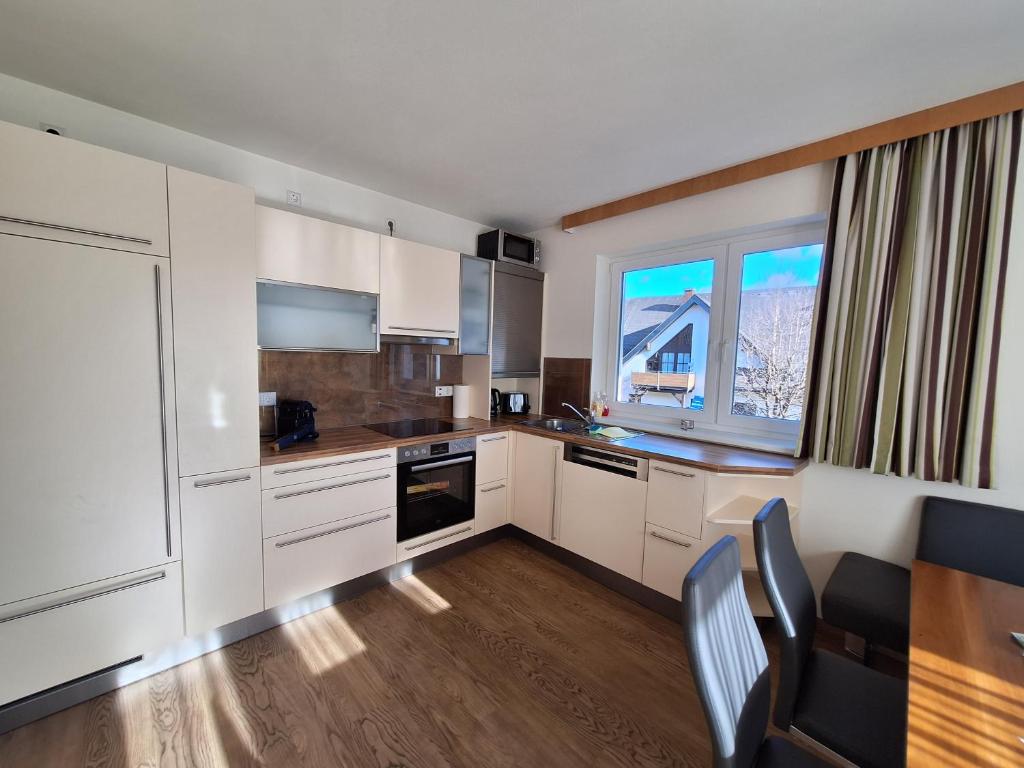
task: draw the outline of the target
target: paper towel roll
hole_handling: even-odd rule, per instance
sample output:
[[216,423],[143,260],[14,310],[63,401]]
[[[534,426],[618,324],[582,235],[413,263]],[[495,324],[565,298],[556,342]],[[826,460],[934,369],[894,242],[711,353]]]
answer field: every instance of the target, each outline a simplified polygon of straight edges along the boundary
[[453,418],[461,419],[469,417],[470,411],[470,385],[454,385],[453,390]]

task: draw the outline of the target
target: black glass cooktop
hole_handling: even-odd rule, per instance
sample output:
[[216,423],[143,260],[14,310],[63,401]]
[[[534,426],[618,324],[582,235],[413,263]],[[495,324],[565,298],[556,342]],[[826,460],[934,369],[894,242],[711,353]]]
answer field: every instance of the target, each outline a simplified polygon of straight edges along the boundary
[[412,419],[400,421],[371,424],[366,425],[367,428],[394,438],[404,438],[437,435],[458,431],[452,423],[438,419]]

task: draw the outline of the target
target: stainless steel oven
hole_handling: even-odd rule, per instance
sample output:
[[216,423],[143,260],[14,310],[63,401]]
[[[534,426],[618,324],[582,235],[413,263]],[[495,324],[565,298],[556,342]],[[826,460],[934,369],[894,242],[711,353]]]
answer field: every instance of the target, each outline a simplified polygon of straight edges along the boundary
[[475,438],[469,437],[434,443],[402,447],[398,451],[397,539],[401,542],[474,519],[475,491]]

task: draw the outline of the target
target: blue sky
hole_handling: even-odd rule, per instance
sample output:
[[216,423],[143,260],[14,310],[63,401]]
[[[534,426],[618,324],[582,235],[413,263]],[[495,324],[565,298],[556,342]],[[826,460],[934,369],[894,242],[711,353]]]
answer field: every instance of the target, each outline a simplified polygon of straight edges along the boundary
[[[746,254],[744,258],[742,290],[775,287],[811,286],[817,285],[823,248],[820,244]],[[708,260],[698,262],[636,270],[623,274],[624,298],[676,295],[690,289],[703,293],[712,291],[714,261]]]

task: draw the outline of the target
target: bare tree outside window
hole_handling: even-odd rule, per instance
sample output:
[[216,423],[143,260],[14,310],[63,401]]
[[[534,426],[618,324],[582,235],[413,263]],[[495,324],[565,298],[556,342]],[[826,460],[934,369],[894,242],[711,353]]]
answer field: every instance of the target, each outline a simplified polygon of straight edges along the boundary
[[736,344],[736,360],[731,413],[738,415],[792,421],[800,420],[803,411],[805,379],[809,356],[809,346],[821,253],[821,245],[745,254]]

